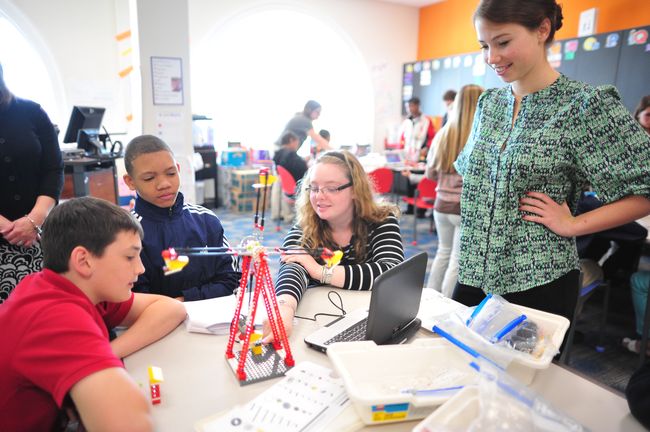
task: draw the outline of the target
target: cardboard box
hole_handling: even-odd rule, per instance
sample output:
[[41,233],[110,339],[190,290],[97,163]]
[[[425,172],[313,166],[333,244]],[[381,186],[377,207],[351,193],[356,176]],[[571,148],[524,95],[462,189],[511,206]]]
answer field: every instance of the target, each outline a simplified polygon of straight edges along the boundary
[[233,170],[230,174],[230,185],[231,191],[238,194],[243,193],[249,194],[251,193],[256,194],[256,191],[253,187],[253,185],[259,183],[259,170],[255,169],[243,169],[239,170]]
[[251,198],[241,199],[235,199],[231,197],[230,201],[229,210],[234,213],[248,213],[253,214],[254,210],[255,203],[255,199]]
[[[231,195],[230,201],[230,205],[229,210],[235,213],[247,213],[252,216],[255,212],[256,200],[256,196],[250,197],[239,197]],[[270,219],[270,197],[267,197],[265,219]],[[259,204],[261,213],[262,207],[262,199],[260,196],[260,200]]]
[[243,166],[247,164],[248,160],[248,155],[246,150],[240,149],[225,149],[221,154],[221,158],[220,165],[225,166]]

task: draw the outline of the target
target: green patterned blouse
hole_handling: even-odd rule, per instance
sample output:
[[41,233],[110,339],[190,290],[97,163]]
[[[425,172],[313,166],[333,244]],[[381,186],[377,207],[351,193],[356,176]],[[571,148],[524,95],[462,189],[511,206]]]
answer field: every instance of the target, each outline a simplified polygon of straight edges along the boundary
[[611,86],[593,87],[561,75],[553,84],[537,92],[523,97],[514,127],[512,121],[515,100],[510,87],[487,90],[479,100],[471,134],[465,147],[455,163],[456,170],[463,176],[461,203],[461,240],[458,282],[498,294],[522,291],[550,282],[579,267],[575,239],[558,236],[541,224],[523,221],[518,200],[530,190],[545,193],[559,203],[566,201],[573,212],[582,190],[590,184],[603,202],[612,202],[628,195],[642,195],[650,198],[650,139],[622,104],[615,88]]

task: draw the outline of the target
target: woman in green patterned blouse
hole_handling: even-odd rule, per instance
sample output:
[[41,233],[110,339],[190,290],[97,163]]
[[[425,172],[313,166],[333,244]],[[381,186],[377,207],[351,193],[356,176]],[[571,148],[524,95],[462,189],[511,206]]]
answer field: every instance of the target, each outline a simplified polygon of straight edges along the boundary
[[[510,86],[486,91],[480,98],[469,141],[454,165],[463,178],[461,205],[461,242],[459,281],[454,293],[455,299],[469,305],[476,304],[489,292],[504,295],[509,301],[572,318],[577,298],[579,269],[575,237],[621,225],[650,214],[650,140],[621,103],[617,91],[612,86],[594,87],[569,79],[552,68],[546,59],[546,49],[562,24],[562,8],[552,0],[482,0],[475,12],[474,21],[485,62]],[[607,205],[579,216],[572,215],[581,192],[589,183]]]

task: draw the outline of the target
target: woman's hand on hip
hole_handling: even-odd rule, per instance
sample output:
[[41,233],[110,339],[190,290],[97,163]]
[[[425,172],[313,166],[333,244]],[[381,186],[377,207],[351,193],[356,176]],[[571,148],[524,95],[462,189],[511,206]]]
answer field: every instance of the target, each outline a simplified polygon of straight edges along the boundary
[[533,213],[531,214],[523,215],[522,218],[527,221],[541,224],[545,226],[554,233],[564,237],[570,237],[574,236],[574,225],[575,219],[572,215],[566,201],[561,204],[557,203],[546,194],[538,192],[529,192],[519,200],[519,210],[523,212]]

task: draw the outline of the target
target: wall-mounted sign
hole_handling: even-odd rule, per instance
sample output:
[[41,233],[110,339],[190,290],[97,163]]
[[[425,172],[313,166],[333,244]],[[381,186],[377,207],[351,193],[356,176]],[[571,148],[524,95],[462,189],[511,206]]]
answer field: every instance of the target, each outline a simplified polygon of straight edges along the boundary
[[579,20],[578,37],[588,36],[592,35],[596,33],[597,10],[596,8],[592,8],[581,12]]
[[184,105],[184,96],[182,66],[182,59],[169,57],[151,57],[151,70],[152,78],[153,100],[153,105]]

